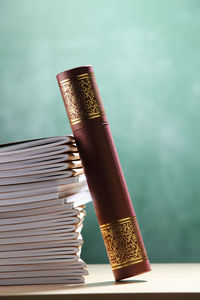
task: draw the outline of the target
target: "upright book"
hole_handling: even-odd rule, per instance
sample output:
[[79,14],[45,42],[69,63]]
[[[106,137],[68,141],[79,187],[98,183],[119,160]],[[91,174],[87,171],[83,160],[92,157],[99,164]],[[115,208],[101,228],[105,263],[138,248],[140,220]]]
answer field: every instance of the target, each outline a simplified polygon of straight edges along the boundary
[[83,66],[77,68],[68,70],[57,75],[57,78],[75,139],[84,168],[88,184],[94,204],[97,216],[108,255],[113,271],[116,280],[118,280],[142,273],[150,270],[150,266],[139,228],[120,164],[116,150],[103,106],[97,86],[92,66]]

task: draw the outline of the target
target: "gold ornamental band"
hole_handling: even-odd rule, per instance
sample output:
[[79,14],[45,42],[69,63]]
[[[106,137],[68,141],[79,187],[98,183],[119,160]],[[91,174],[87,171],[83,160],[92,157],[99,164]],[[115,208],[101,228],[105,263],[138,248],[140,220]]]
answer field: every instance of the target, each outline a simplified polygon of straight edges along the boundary
[[116,220],[113,221],[99,226],[101,227],[99,228],[103,228],[108,227],[114,224],[119,224],[117,223],[121,224],[126,222],[130,220],[131,219],[136,219],[136,216],[131,216],[133,217],[128,217]]
[[[94,115],[87,117],[87,121],[89,119],[92,119],[97,118],[102,116],[104,114],[97,114],[95,115]],[[72,121],[71,120],[71,125],[75,125],[83,121],[83,120],[79,118],[79,119]]]
[[119,265],[121,264],[115,265],[117,266],[112,265],[112,270],[115,270],[131,266],[135,264],[143,262],[143,261],[148,259],[148,257],[143,257],[143,258],[136,260],[131,261],[131,259],[129,262]]
[[144,247],[143,242],[139,239],[137,230],[139,230],[137,225],[137,221],[135,216],[130,216],[132,217],[128,217],[112,221],[112,222],[101,225],[100,226],[101,231],[104,241],[112,269],[114,270],[126,267],[142,262],[147,259],[146,253]]
[[92,75],[90,76],[95,76],[94,72],[89,72],[91,73],[86,73],[78,75],[77,74],[77,78],[88,77],[86,76]]
[[95,76],[95,74],[91,72],[92,73],[86,73],[70,77],[59,82],[60,86],[61,85],[65,83],[68,82],[72,79],[75,78],[82,79],[84,77],[88,77],[89,75],[94,76]]
[[[105,115],[103,108],[99,105],[99,101],[98,96],[95,91],[94,73],[86,73],[78,75],[68,78],[59,82],[63,97],[68,113],[69,119],[72,126],[90,119],[100,118],[101,116]],[[75,82],[76,80],[78,83],[78,87]],[[78,90],[78,96],[76,93],[77,88]]]

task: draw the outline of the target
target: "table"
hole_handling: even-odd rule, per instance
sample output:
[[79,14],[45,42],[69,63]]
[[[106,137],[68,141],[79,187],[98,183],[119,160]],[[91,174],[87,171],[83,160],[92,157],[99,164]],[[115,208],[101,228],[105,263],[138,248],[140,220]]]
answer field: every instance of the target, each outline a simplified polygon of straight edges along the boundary
[[152,299],[159,300],[187,299],[192,300],[200,299],[200,264],[152,264],[152,271],[123,281],[115,284],[110,265],[89,265],[88,268],[90,275],[86,277],[86,281],[85,285],[69,285],[45,285],[13,286],[6,286],[0,287],[0,300],[14,299],[23,300],[27,299],[30,300],[35,299],[39,300],[54,299],[58,300],[62,299],[69,300],[67,299],[73,300],[77,299],[88,300],[92,299],[97,300],[101,299],[106,300],[118,299],[123,300],[129,299],[140,300]]

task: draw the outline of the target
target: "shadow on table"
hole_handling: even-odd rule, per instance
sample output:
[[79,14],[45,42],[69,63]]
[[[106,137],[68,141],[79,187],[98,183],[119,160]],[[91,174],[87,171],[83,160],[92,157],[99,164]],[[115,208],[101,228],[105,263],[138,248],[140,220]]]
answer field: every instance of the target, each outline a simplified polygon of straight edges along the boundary
[[118,282],[115,282],[114,280],[112,281],[106,281],[98,282],[88,283],[73,285],[74,284],[58,285],[54,285],[53,289],[54,291],[59,290],[65,289],[66,291],[71,289],[75,290],[76,289],[84,289],[98,287],[114,286],[118,285],[122,285],[135,284],[147,282],[147,280],[126,280]]
[[33,293],[35,297],[35,295],[42,295],[42,294],[46,295],[47,292],[48,296],[53,295],[58,292],[60,295],[68,293],[66,291],[82,289],[81,293],[84,289],[90,288],[111,286],[122,285],[135,284],[147,282],[146,280],[125,280],[123,281],[118,282],[112,281],[107,281],[88,283],[74,285],[74,284],[66,284],[44,285],[29,285],[23,286],[23,293],[22,291],[22,287],[20,286],[15,286],[9,287],[5,286],[0,287],[0,293],[5,295],[14,295],[16,296],[20,294],[20,297],[24,296],[27,294],[29,295]]
[[70,289],[75,289],[86,288],[101,287],[110,286],[123,285],[141,283],[147,282],[147,280],[125,280],[123,281],[118,282],[112,281],[104,281],[100,282],[86,283],[78,285],[65,285],[65,287],[67,290]]
[[99,282],[89,283],[85,283],[84,285],[86,288],[91,287],[96,287],[116,285],[124,285],[128,284],[141,283],[148,282],[145,280],[126,280],[122,281],[116,282],[115,281]]

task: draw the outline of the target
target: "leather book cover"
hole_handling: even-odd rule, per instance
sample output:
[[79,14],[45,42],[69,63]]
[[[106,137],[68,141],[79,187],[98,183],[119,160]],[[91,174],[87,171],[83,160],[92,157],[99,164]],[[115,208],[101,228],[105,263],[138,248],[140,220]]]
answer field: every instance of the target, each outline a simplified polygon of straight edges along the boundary
[[83,66],[77,68],[68,70],[57,75],[57,78],[64,102],[83,166],[92,198],[107,252],[116,281],[142,273],[150,270],[150,266],[135,214],[127,187],[116,150],[110,129],[95,78],[94,72],[92,66]]

